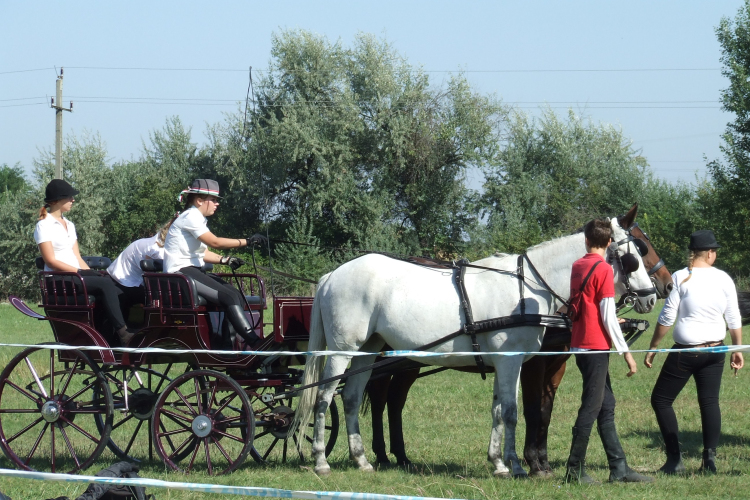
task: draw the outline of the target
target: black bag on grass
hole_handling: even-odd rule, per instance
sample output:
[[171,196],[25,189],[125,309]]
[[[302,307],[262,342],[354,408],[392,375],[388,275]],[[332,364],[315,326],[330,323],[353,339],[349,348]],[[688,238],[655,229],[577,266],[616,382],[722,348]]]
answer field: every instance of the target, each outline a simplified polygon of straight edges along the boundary
[[[120,485],[96,483],[91,483],[83,494],[75,500],[144,500],[153,499],[153,495],[146,495],[145,491],[145,487],[139,486]],[[139,469],[136,465],[126,462],[119,462],[99,472],[95,475],[101,477],[124,478],[139,478],[137,473]]]

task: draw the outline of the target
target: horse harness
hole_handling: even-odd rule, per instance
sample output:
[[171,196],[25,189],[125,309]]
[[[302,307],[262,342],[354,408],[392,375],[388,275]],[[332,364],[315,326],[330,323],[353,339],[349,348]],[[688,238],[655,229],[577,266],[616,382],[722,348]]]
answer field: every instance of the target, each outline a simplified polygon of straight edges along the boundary
[[[527,254],[518,255],[516,271],[509,271],[472,264],[466,259],[455,261],[442,261],[424,258],[397,259],[420,266],[453,271],[460,302],[465,318],[464,324],[459,330],[412,350],[417,351],[425,351],[465,334],[470,337],[476,362],[483,380],[485,380],[487,371],[477,339],[478,334],[509,328],[536,326],[571,329],[572,321],[564,315],[527,314],[524,290],[527,279],[524,269],[526,264],[535,275],[534,280],[564,305],[568,304],[567,300],[555,292],[544,279]],[[498,317],[474,322],[471,305],[465,285],[465,275],[468,268],[490,271],[518,278],[520,314]],[[608,253],[613,253],[622,270],[627,293],[622,297],[629,297],[626,301],[621,298],[620,302],[633,304],[638,297],[656,293],[655,287],[633,290],[628,279],[629,274],[637,270],[638,261],[630,252],[630,243],[633,243],[640,255],[646,255],[648,249],[642,241],[632,236],[628,228],[628,237],[616,243],[612,243],[608,249]],[[403,361],[399,358],[388,358],[378,362],[281,393],[263,395],[263,401],[282,399],[307,389],[350,377],[356,374],[388,366]],[[616,250],[623,243],[628,243],[628,252],[624,261]],[[629,261],[628,255],[636,262],[635,268]],[[628,273],[623,265],[631,265]],[[624,307],[618,303],[618,309]]]

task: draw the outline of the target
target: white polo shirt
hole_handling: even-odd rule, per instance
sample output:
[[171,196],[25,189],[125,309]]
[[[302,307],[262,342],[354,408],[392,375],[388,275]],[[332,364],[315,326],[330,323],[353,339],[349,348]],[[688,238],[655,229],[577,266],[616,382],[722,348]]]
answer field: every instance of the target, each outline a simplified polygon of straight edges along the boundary
[[204,255],[207,248],[198,238],[209,231],[206,219],[195,206],[181,213],[171,226],[167,234],[164,250],[164,271],[170,273],[178,271],[182,268],[191,266],[200,267],[204,265]]
[[[54,253],[56,259],[77,269],[80,269],[80,264],[73,250],[73,248],[77,240],[77,236],[74,224],[65,217],[63,219],[67,226],[67,231],[64,225],[49,213],[46,218],[37,222],[34,233],[34,240],[38,245],[44,242],[51,242],[53,247]],[[44,271],[53,271],[45,263]]]
[[137,287],[142,285],[142,278],[143,272],[140,266],[141,260],[152,259],[164,259],[164,248],[158,245],[158,235],[150,237],[139,239],[129,245],[111,264],[107,269],[108,274],[116,281],[122,285],[128,287]]

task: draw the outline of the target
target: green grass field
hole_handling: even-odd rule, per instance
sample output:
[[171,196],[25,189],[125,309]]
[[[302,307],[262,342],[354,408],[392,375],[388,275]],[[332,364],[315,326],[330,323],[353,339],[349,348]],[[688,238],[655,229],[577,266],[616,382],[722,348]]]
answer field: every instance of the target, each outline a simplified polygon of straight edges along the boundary
[[[477,375],[449,371],[419,380],[413,388],[404,414],[407,451],[415,466],[408,471],[393,467],[368,474],[356,470],[349,461],[342,419],[341,433],[329,460],[333,470],[331,477],[319,478],[311,470],[311,464],[294,460],[281,465],[278,461],[260,466],[249,457],[239,470],[227,476],[211,477],[203,473],[184,475],[168,471],[160,461],[147,462],[141,466],[141,476],[164,480],[266,487],[299,490],[353,491],[405,495],[462,498],[689,498],[694,497],[745,498],[750,484],[749,369],[742,370],[736,378],[727,367],[722,388],[723,429],[716,476],[697,475],[702,447],[699,413],[693,382],[689,384],[675,404],[681,427],[681,437],[690,475],[682,478],[659,477],[652,485],[605,484],[595,487],[568,486],[561,481],[580,395],[580,376],[572,359],[558,393],[550,430],[549,451],[555,474],[552,480],[502,480],[493,478],[486,457],[490,425],[491,377],[484,381]],[[661,439],[650,403],[650,394],[664,356],[657,356],[655,369],[649,370],[642,365],[643,354],[636,354],[640,371],[631,379],[625,378],[626,365],[620,357],[612,355],[611,370],[615,394],[618,401],[616,422],[630,465],[641,472],[650,473],[656,470],[664,461]],[[35,343],[53,341],[49,324],[24,317],[7,304],[0,304],[0,343]],[[64,495],[74,498],[82,493],[84,485],[1,478],[0,490],[15,500],[53,498]],[[588,463],[591,475],[600,480],[606,480],[608,473],[605,456],[595,432],[589,448]],[[157,499],[198,499],[207,495],[173,490],[152,490]],[[92,474],[119,460],[107,449],[86,473]],[[361,418],[362,434],[369,449],[371,433],[369,415]],[[19,349],[0,348],[0,366],[6,365]],[[523,419],[519,417],[517,451],[521,456],[524,430]],[[146,453],[146,440],[136,444],[135,453]],[[647,348],[650,331],[634,347]],[[0,460],[0,467],[13,468],[4,455]],[[654,325],[661,303],[648,319]],[[214,494],[211,498],[233,498]],[[661,346],[670,346],[668,337]]]

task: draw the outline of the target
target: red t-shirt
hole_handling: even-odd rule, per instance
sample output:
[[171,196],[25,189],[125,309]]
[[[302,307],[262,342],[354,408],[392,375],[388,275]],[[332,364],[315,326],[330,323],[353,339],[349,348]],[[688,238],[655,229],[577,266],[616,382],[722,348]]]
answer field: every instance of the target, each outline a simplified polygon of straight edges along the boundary
[[572,332],[571,347],[595,350],[609,350],[611,342],[602,320],[599,304],[603,298],[614,297],[614,281],[613,270],[600,255],[588,252],[585,256],[575,262],[572,267],[570,288],[572,293],[579,290],[584,279],[596,261],[601,261],[591,275],[583,291],[582,308],[578,320],[572,323]]

